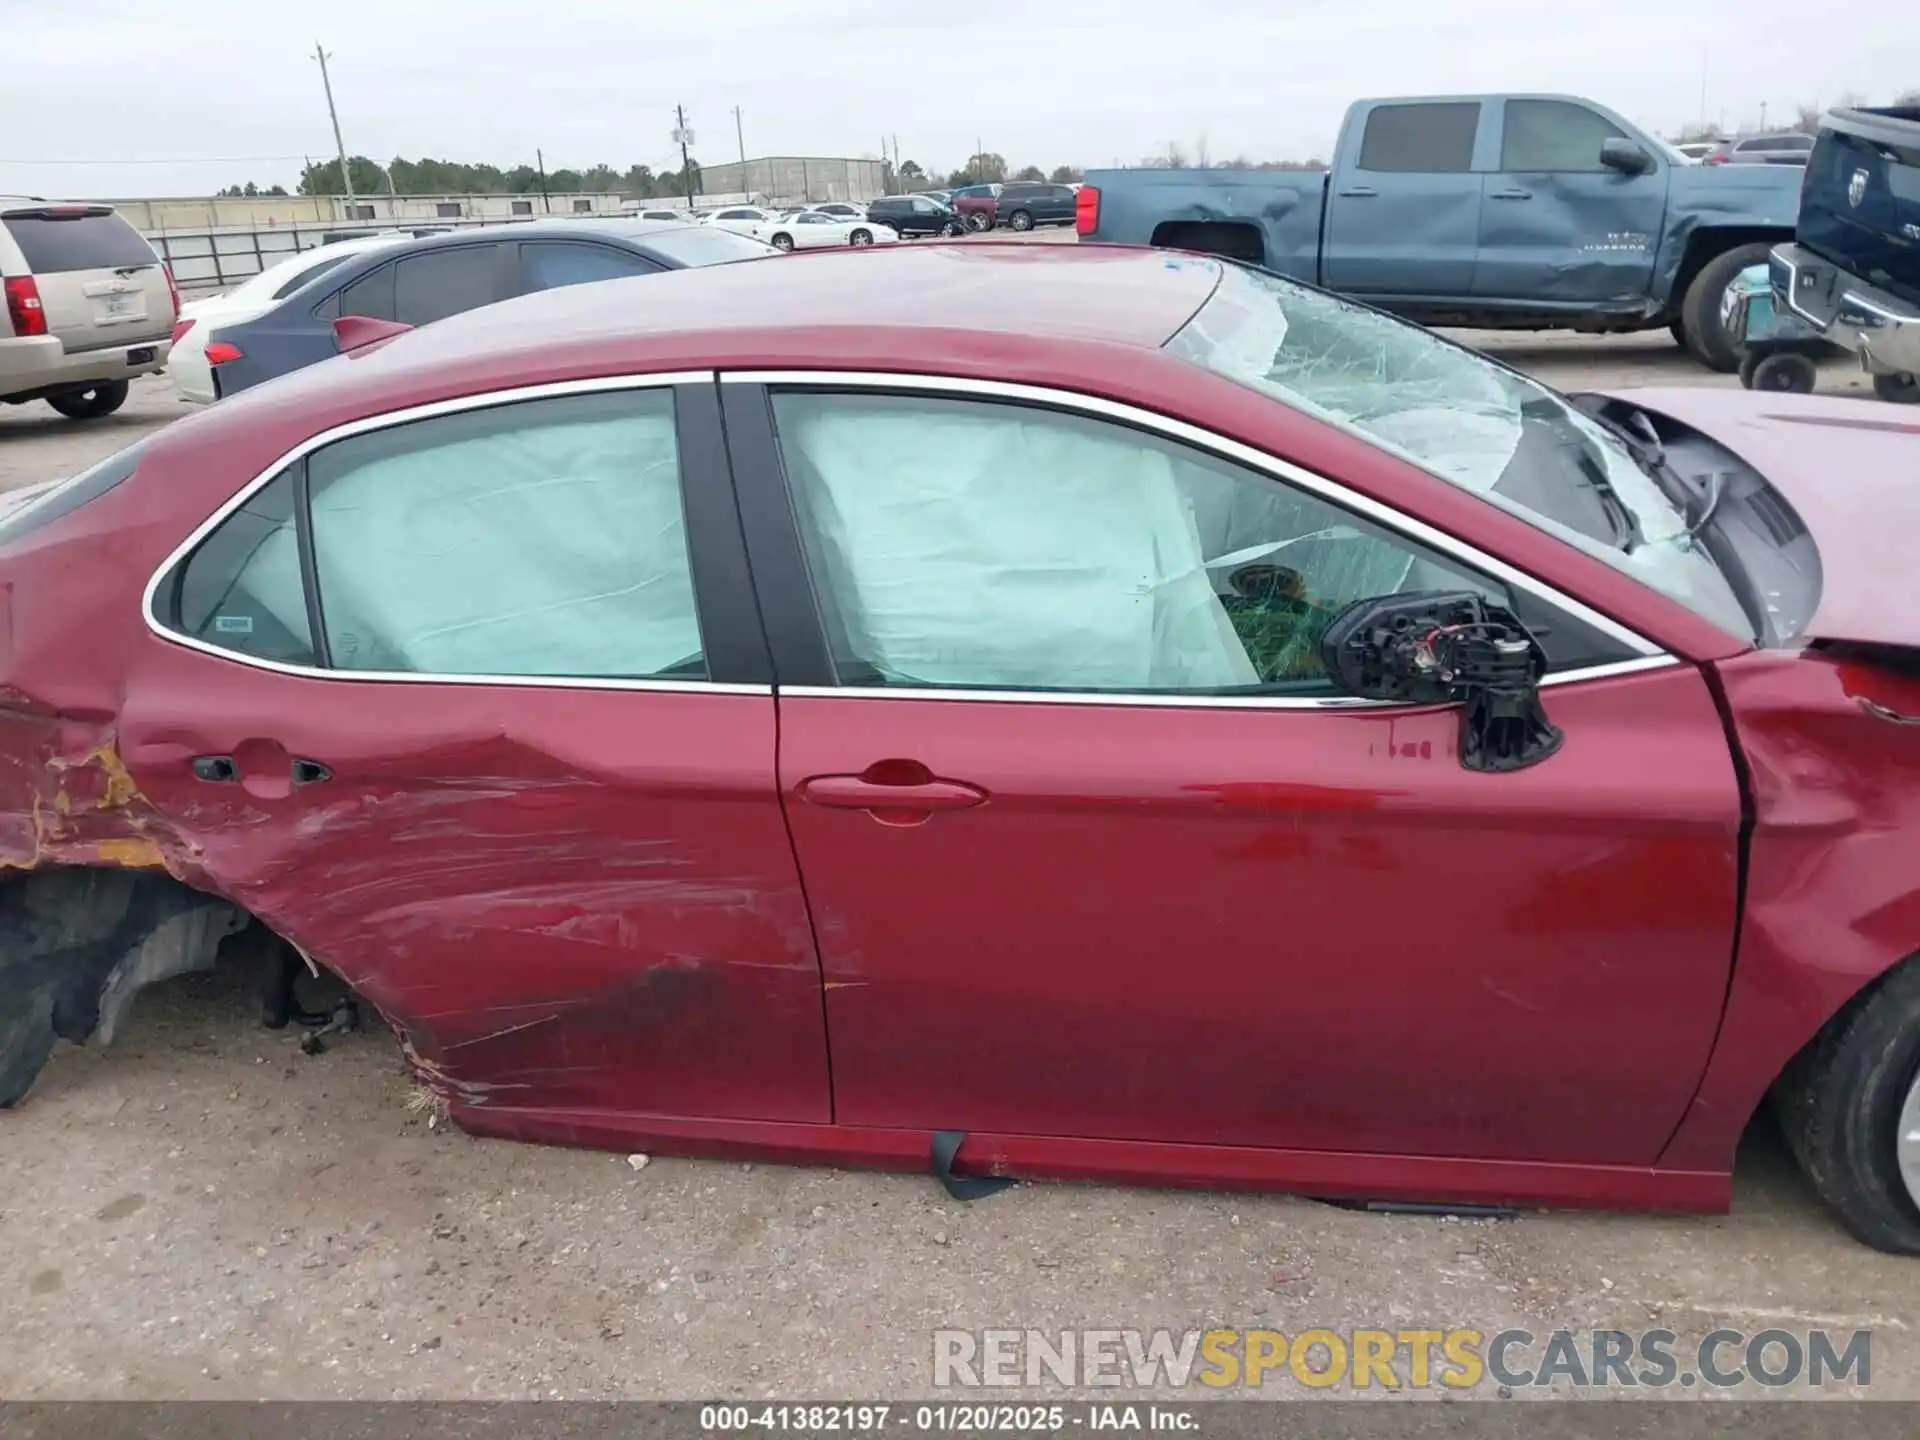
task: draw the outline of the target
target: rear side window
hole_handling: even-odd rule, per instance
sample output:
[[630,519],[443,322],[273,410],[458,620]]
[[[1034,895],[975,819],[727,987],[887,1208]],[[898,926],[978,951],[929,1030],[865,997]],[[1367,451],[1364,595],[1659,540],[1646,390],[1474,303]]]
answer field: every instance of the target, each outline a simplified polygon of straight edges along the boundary
[[504,299],[500,271],[500,247],[489,245],[437,250],[399,260],[395,268],[394,320],[416,327]]
[[536,291],[656,272],[657,268],[638,254],[603,245],[556,243],[522,244],[520,251],[524,283],[527,290]]
[[1453,173],[1470,171],[1480,110],[1478,101],[1379,105],[1369,112],[1357,168],[1376,172]]
[[273,293],[273,299],[281,299],[320,275],[336,267],[351,256],[339,255],[322,259],[316,264],[303,270],[280,285]]
[[317,308],[315,313],[326,318],[336,318],[340,316],[359,316],[390,321],[394,319],[394,289],[395,265],[387,263],[348,285],[328,303]]
[[663,390],[560,397],[426,419],[338,441],[309,457],[314,562],[331,663],[339,670],[463,675],[706,678],[682,514],[673,397]]
[[670,266],[694,267],[765,258],[781,252],[761,242],[725,229],[702,226],[687,226],[679,229],[648,234],[643,241],[655,255]]
[[42,274],[155,265],[160,263],[149,244],[119,214],[87,212],[64,215],[51,211],[45,214],[13,214],[2,222],[19,247],[31,272]]
[[181,633],[211,645],[258,659],[311,666],[315,659],[297,544],[293,474],[290,469],[268,483],[206,538],[174,576],[173,624]]

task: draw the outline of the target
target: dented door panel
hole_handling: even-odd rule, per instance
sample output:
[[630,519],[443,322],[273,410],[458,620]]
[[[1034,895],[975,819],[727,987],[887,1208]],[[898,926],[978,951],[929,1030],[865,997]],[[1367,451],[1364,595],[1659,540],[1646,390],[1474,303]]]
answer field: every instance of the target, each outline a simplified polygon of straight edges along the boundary
[[[279,674],[152,640],[134,676],[120,726],[121,755],[133,786],[190,849],[202,877],[357,988],[399,1028],[418,1067],[455,1100],[809,1122],[829,1118],[818,966],[773,783],[774,713],[770,694],[354,681]],[[199,755],[234,756],[240,775],[227,783],[197,779],[190,762]],[[297,755],[326,765],[330,779],[296,786],[278,771]]]

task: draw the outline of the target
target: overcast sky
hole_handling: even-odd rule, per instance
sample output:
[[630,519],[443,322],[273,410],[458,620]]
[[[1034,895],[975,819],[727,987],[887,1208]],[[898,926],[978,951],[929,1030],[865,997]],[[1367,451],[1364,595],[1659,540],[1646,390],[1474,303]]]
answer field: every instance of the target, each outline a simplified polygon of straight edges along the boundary
[[1015,165],[1132,163],[1174,141],[1218,158],[1326,155],[1347,101],[1365,95],[1524,89],[1584,93],[1660,131],[1698,118],[1704,72],[1707,117],[1731,123],[1856,91],[1879,103],[1920,84],[1920,32],[1910,0],[1450,0],[591,0],[254,0],[0,0],[0,191],[103,197],[204,194],[230,182],[295,183],[304,154],[324,159],[333,149],[313,43],[326,43],[348,152],[518,164],[544,150],[548,167],[669,162],[673,105],[686,104],[706,163],[737,158],[732,107],[742,107],[748,154],[879,155],[882,137],[897,134],[902,156],[942,170],[963,163],[977,140]]

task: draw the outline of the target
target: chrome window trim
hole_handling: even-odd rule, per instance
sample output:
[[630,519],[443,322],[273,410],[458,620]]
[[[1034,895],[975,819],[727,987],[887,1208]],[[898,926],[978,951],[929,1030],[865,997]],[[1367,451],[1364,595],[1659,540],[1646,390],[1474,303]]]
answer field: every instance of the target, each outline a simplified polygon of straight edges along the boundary
[[[1517,587],[1562,610],[1646,658],[1673,659],[1654,642],[1540,580],[1452,536],[1324,476],[1237,441],[1148,410],[1080,392],[1006,382],[891,372],[821,370],[727,370],[718,376],[722,384],[906,390],[1022,401],[1113,420],[1164,436],[1285,481],[1419,543]],[[1563,676],[1586,678],[1588,670],[1562,672]]]
[[[1032,704],[1099,705],[1151,708],[1352,711],[1436,708],[1334,695],[1288,696],[968,689],[958,687],[782,686],[777,689],[782,698],[844,698]],[[1541,682],[1542,688],[1680,667],[1682,662],[1667,654],[1582,668],[1545,677]]]
[[521,687],[550,689],[772,695],[772,686],[717,683],[713,681],[359,671],[313,667],[254,657],[178,633],[161,623],[156,612],[157,595],[164,580],[209,534],[296,461],[337,440],[420,420],[550,398],[628,390],[655,389],[714,382],[712,369],[572,380],[467,395],[364,417],[328,429],[291,448],[234,494],[167,556],[149,578],[142,595],[141,610],[146,627],[162,641],[253,668],[297,678],[339,682]]

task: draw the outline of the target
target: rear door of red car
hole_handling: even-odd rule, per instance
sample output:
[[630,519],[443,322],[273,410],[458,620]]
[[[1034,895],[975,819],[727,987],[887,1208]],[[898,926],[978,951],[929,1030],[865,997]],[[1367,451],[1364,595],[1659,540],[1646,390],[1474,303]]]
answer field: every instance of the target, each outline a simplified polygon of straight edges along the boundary
[[[780,680],[782,789],[822,955],[837,1119],[843,1124],[1409,1154],[1648,1164],[1680,1119],[1711,1047],[1732,963],[1740,808],[1726,737],[1703,676],[1564,596],[1337,485],[1235,447],[1183,443],[1153,416],[1046,392],[903,377],[732,377],[721,386],[749,550]],[[1543,694],[1566,744],[1546,762],[1503,775],[1462,768],[1458,708],[1355,705],[1333,693],[1318,660],[1317,633],[1342,605],[1371,594],[1463,587],[1514,598],[1549,635],[1557,672]]]
[[390,414],[319,437],[207,526],[152,593],[153,634],[129,683],[120,744],[135,783],[197,847],[204,878],[347,979],[401,1026],[419,1062],[471,1105],[823,1122],[830,1113],[819,973],[775,783],[775,714],[768,657],[753,606],[711,376],[577,383]]

